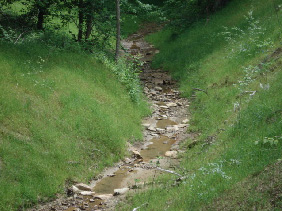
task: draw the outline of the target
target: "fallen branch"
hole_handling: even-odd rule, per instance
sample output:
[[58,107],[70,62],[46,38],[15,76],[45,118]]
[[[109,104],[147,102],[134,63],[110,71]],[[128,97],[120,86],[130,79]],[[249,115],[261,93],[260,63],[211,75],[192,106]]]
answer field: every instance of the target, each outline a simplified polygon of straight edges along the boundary
[[26,31],[25,31],[21,33],[18,37],[14,43],[15,45],[17,43],[20,38],[21,38],[24,33],[26,33]]
[[163,169],[159,167],[157,167],[155,168],[161,171],[173,174],[178,176],[182,178],[183,176],[174,171]]
[[142,204],[142,205],[138,207],[133,209],[132,211],[136,211],[143,207],[144,206],[148,205],[148,203],[146,203]]
[[175,180],[178,182],[179,182],[184,180],[188,178],[188,176],[183,176],[178,173],[174,171],[163,169],[159,167],[156,167],[156,169],[162,171],[173,174],[178,176],[180,177]]
[[249,94],[250,96],[254,96],[255,95],[257,91],[245,91],[240,94],[242,95]]

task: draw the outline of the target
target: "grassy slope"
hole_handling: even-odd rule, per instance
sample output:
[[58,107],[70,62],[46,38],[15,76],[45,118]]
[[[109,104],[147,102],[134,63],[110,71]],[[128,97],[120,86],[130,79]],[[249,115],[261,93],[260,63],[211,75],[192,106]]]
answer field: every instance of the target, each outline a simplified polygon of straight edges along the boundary
[[[186,147],[193,141],[189,139],[185,145],[187,151],[183,156],[183,161],[181,165],[181,173],[189,176],[185,184],[183,183],[178,186],[170,186],[171,177],[167,176],[160,179],[163,183],[161,188],[156,188],[133,197],[132,204],[125,206],[125,210],[148,202],[147,210],[178,210],[221,209],[213,203],[224,204],[226,210],[239,209],[240,200],[245,199],[245,203],[241,207],[247,210],[256,207],[262,209],[277,209],[281,202],[281,197],[275,197],[268,193],[266,188],[263,194],[256,194],[253,198],[244,184],[250,184],[254,193],[261,180],[269,184],[269,176],[264,172],[260,179],[252,180],[251,175],[255,177],[268,166],[274,165],[281,169],[281,163],[275,164],[282,156],[282,140],[276,145],[262,144],[264,137],[273,138],[281,136],[282,122],[281,110],[282,106],[282,70],[282,59],[281,44],[279,37],[281,30],[278,18],[282,21],[281,9],[275,14],[273,4],[281,6],[281,1],[247,0],[232,2],[224,9],[211,17],[208,23],[204,21],[197,23],[181,35],[176,36],[169,30],[164,30],[147,38],[161,50],[154,60],[154,66],[157,68],[161,67],[171,72],[174,77],[178,79],[184,96],[188,97],[195,93],[196,98],[191,104],[190,109],[192,113],[191,127],[192,131],[200,132],[196,146],[190,149]],[[273,178],[278,191],[277,195],[281,194],[282,184],[277,177]],[[246,94],[241,95],[244,91],[257,91],[253,98]],[[253,12],[253,20],[247,21],[246,17],[251,9]],[[203,92],[193,92],[193,88],[200,88],[207,91],[208,95]],[[259,84],[270,84],[270,89],[263,90]],[[227,36],[226,31],[232,32],[233,35],[230,40],[226,41]],[[241,110],[234,109],[239,102]],[[236,27],[244,32],[239,32],[231,27]],[[262,47],[269,40],[273,43]],[[257,20],[256,27],[251,26]],[[269,203],[275,199],[277,203]],[[224,193],[229,195],[223,198]],[[248,69],[250,74],[245,74]],[[256,146],[255,141],[260,141]],[[239,35],[234,36],[235,32]]]
[[103,168],[120,159],[126,152],[126,140],[142,139],[140,118],[149,112],[144,102],[139,105],[132,103],[125,89],[117,80],[110,70],[94,59],[90,55],[53,50],[43,45],[23,45],[17,46],[2,43],[0,54],[0,146],[0,210],[13,210],[24,203],[28,205],[48,197],[53,197],[55,193],[62,191],[66,180],[86,182]]

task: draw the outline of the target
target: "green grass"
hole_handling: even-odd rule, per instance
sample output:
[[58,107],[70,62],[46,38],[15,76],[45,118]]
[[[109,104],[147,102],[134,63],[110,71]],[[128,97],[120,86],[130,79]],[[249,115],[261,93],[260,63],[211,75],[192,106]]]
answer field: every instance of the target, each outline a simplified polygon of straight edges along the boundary
[[136,15],[123,15],[122,18],[121,28],[122,34],[125,37],[127,37],[132,34],[138,31],[139,28],[142,22],[142,19]]
[[[175,186],[170,175],[159,178],[161,187],[156,186],[148,191],[142,192],[133,197],[128,205],[123,205],[123,210],[129,210],[148,202],[148,206],[141,209],[146,210],[205,210],[209,207],[215,209],[214,203],[225,203],[227,211],[234,209],[233,204],[237,205],[236,209],[239,209],[240,197],[236,197],[232,188],[244,187],[243,181],[250,177],[258,174],[269,166],[275,165],[282,155],[282,139],[277,145],[263,144],[264,137],[273,138],[277,136],[281,137],[282,121],[281,109],[282,105],[282,87],[281,30],[282,12],[280,8],[275,14],[273,5],[281,5],[280,1],[276,0],[267,2],[263,0],[255,1],[250,0],[246,1],[233,1],[226,8],[210,17],[210,22],[202,21],[198,22],[181,34],[175,34],[169,29],[165,29],[146,38],[161,50],[154,60],[153,67],[168,70],[180,83],[180,88],[185,98],[195,94],[197,99],[191,101],[190,110],[192,114],[190,131],[200,133],[197,138],[198,144],[190,150],[188,146],[193,140],[187,140],[183,147],[186,151],[178,171],[182,174],[187,174],[189,178],[185,182]],[[255,204],[262,209],[268,209],[271,204],[271,209],[277,209],[276,205],[269,203],[276,197],[270,196],[263,198],[268,193],[256,194]],[[251,210],[254,203],[247,203],[253,200],[251,194],[244,194],[242,188],[241,199],[245,197],[244,210]],[[253,97],[243,93],[246,91],[257,91]],[[260,87],[260,83],[265,85],[269,82],[270,88],[265,90]],[[194,87],[206,90],[208,94],[201,92],[195,92]],[[232,37],[226,42],[227,34],[223,32],[232,32]],[[227,201],[217,202],[222,198]],[[238,112],[237,104],[241,104]],[[253,15],[248,14],[252,9]],[[237,27],[241,32],[232,27]],[[259,140],[259,144],[254,143]],[[245,17],[249,16],[249,20]],[[253,25],[258,20],[259,22]]]
[[86,182],[97,174],[106,166],[112,165],[126,154],[126,140],[134,141],[142,139],[141,124],[141,118],[149,112],[146,104],[143,100],[138,104],[132,102],[127,90],[118,81],[115,75],[102,64],[90,55],[76,52],[72,53],[47,47],[43,45],[29,43],[18,45],[1,43],[0,60],[0,146],[0,210],[16,210],[21,206],[28,206],[39,201],[46,200],[55,197],[55,193],[64,191],[65,181],[77,181]]

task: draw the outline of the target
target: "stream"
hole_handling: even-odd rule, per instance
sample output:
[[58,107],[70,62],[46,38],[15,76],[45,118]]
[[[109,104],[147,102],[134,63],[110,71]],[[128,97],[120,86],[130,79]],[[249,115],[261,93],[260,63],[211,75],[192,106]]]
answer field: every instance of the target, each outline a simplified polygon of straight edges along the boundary
[[144,63],[140,77],[146,95],[151,105],[152,115],[144,119],[142,124],[144,127],[144,139],[142,143],[137,143],[133,145],[128,144],[128,151],[132,156],[125,159],[114,166],[105,170],[99,180],[92,181],[88,186],[80,188],[73,187],[73,196],[61,198],[48,204],[40,205],[30,211],[38,210],[43,211],[77,211],[84,210],[88,211],[97,210],[115,210],[116,204],[123,200],[127,194],[133,194],[138,188],[138,191],[146,188],[146,184],[150,182],[155,176],[162,174],[167,174],[167,172],[156,170],[156,165],[162,169],[173,170],[179,163],[178,156],[181,152],[179,144],[190,135],[186,132],[189,125],[189,115],[188,111],[189,103],[187,99],[181,98],[176,83],[167,72],[157,69],[152,69],[151,66],[152,59],[159,51],[144,40],[145,36],[155,31],[156,26],[152,26],[141,29],[138,33],[132,35],[127,39],[122,41],[123,46],[130,55],[141,55],[141,59]]

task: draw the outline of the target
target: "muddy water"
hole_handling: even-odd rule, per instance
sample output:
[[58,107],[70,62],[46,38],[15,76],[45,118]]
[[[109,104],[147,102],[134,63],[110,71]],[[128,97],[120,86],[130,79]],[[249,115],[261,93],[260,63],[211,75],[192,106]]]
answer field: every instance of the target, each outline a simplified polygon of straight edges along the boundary
[[114,194],[114,189],[117,189],[122,187],[122,180],[126,178],[129,174],[129,169],[125,167],[122,167],[111,176],[106,177],[100,181],[100,182],[95,185],[94,189],[93,189],[95,193],[100,194]]
[[165,136],[161,136],[160,138],[156,138],[151,140],[153,144],[149,145],[147,149],[141,151],[141,155],[143,158],[145,163],[155,158],[166,155],[165,154],[165,152],[169,151],[171,147],[176,141]]
[[177,125],[177,123],[169,119],[162,119],[164,120],[159,120],[157,123],[157,128],[165,129],[167,126]]
[[[123,183],[126,179],[128,184],[130,183],[133,184],[137,178],[138,172],[141,169],[137,170],[133,170],[134,165],[140,163],[138,161],[134,161],[132,164],[128,164],[124,166],[120,167],[121,168],[112,174],[112,175],[105,177],[96,184],[93,190],[95,193],[100,194],[114,194],[114,189],[124,188],[123,187]],[[158,157],[163,156],[165,155],[165,151],[166,153],[176,141],[165,136],[160,136],[162,137],[152,139],[150,144],[144,149],[140,152],[142,159],[143,162],[147,162]]]

